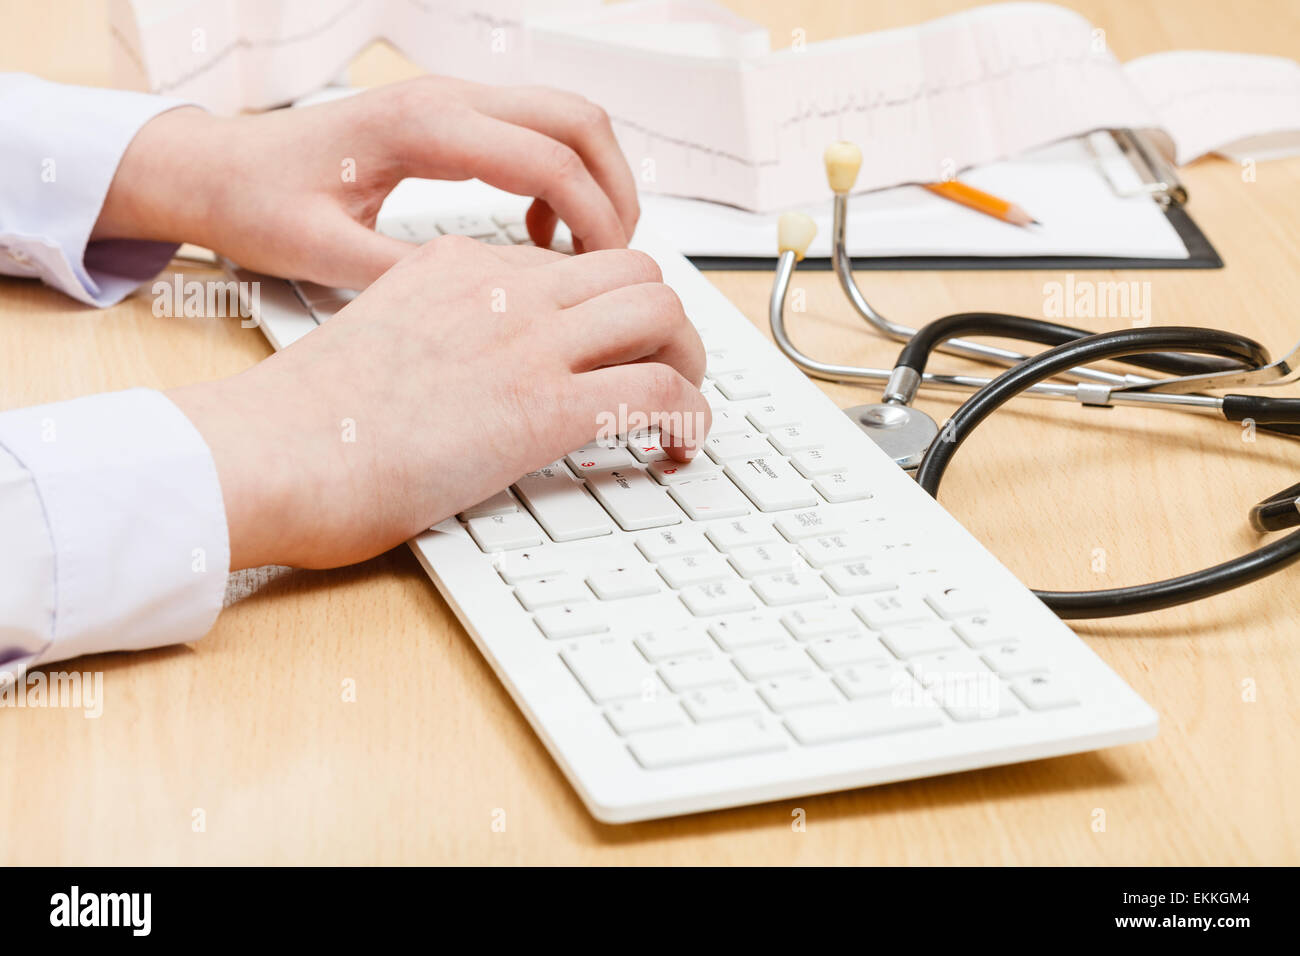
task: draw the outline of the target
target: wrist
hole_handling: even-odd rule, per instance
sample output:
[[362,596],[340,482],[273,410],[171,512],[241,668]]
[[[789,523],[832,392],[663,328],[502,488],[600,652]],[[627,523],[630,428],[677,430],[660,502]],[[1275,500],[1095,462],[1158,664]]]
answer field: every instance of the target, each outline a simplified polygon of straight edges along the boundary
[[211,222],[217,205],[215,197],[225,177],[212,167],[223,155],[222,133],[230,121],[215,117],[196,107],[180,107],[160,113],[142,126],[123,153],[90,239],[135,239],[207,245],[207,224]]
[[274,564],[293,563],[293,555],[285,548],[293,536],[289,529],[294,499],[289,449],[283,436],[278,434],[274,418],[258,400],[250,371],[226,379],[168,389],[165,394],[189,419],[202,436],[213,458],[221,487],[228,531],[231,570]]

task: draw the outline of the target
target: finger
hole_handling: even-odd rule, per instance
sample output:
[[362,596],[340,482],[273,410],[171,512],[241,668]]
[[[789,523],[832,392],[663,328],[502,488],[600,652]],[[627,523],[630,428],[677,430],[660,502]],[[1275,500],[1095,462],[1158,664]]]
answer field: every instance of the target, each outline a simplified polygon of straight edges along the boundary
[[671,367],[657,363],[634,363],[595,370],[575,376],[577,387],[570,403],[574,431],[569,437],[574,448],[599,437],[605,438],[641,427],[658,428],[662,447],[676,461],[689,461],[699,452],[711,426],[711,409],[700,391]]
[[562,308],[570,308],[604,293],[623,286],[662,282],[662,272],[650,256],[637,250],[618,249],[597,251],[583,255],[564,256],[538,270],[536,276],[540,285],[549,292],[554,302]]
[[535,199],[529,208],[525,216],[525,224],[531,238],[540,247],[549,248],[553,240],[558,221],[558,217],[550,206],[544,200]]
[[302,277],[323,284],[342,288],[363,290],[395,264],[419,248],[413,244],[381,234],[345,216],[340,216],[316,232],[313,243],[314,247],[308,274]]
[[468,108],[456,111],[452,119],[441,129],[431,130],[437,149],[415,151],[416,160],[406,163],[406,175],[445,178],[448,165],[506,191],[542,199],[568,224],[575,237],[580,237],[588,248],[623,248],[628,240],[612,203],[588,171],[580,155],[569,146],[527,127],[514,125]]
[[612,202],[627,236],[632,236],[639,216],[639,209],[635,179],[615,136],[608,116],[603,109],[578,94],[539,87],[507,87],[486,85],[472,87],[467,91],[471,103],[479,110],[506,122],[531,128],[574,149],[582,158],[587,168]]
[[687,318],[679,298],[672,289],[662,283],[644,283],[614,289],[561,312],[554,326],[555,335],[560,336],[574,372],[582,372],[601,367],[643,361],[668,365],[698,388],[704,377],[706,357],[700,337]]

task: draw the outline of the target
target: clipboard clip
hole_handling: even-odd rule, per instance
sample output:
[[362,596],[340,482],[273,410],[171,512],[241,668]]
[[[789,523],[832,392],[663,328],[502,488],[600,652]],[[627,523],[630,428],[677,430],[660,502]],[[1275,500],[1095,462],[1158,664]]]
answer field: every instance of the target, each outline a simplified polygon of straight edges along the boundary
[[1164,208],[1168,208],[1171,204],[1184,205],[1188,198],[1188,193],[1173,167],[1142,133],[1131,129],[1116,129],[1108,131],[1143,183],[1137,188],[1121,187],[1111,176],[1104,163],[1099,163],[1113,191],[1122,198],[1137,196],[1150,196]]

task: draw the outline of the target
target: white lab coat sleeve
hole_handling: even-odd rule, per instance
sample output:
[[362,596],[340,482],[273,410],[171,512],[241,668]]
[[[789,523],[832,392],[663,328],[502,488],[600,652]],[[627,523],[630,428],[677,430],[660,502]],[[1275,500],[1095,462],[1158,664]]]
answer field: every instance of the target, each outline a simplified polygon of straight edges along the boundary
[[212,455],[197,429],[163,393],[147,389],[133,389],[0,413],[0,683],[32,667],[87,653],[142,649],[198,639],[210,628],[222,605],[229,565],[228,533],[220,485]]
[[166,266],[177,246],[170,243],[124,239],[89,241],[122,156],[141,126],[158,114],[186,103],[141,93],[56,84],[27,74],[0,73],[0,274],[38,278],[81,302],[101,307],[115,304]]

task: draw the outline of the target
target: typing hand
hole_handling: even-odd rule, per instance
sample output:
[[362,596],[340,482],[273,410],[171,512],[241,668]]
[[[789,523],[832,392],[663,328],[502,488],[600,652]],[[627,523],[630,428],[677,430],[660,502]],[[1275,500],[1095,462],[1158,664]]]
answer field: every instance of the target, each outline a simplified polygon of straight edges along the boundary
[[137,238],[199,243],[257,271],[348,288],[362,289],[413,249],[409,244],[373,232],[383,198],[405,177],[457,180],[477,178],[513,193],[536,197],[525,219],[530,235],[539,246],[549,246],[559,217],[571,227],[576,252],[625,247],[640,215],[634,181],[603,110],[576,94],[541,88],[496,87],[439,77],[423,77],[313,107],[222,119],[189,107],[165,112],[142,127],[126,152],[111,186],[92,238]]
[[572,257],[533,247],[491,246],[447,235],[412,252],[327,323],[293,345],[233,378],[175,389],[168,394],[196,425],[214,454],[226,505],[233,568],[277,563],[320,568],[348,564],[375,555],[505,487],[516,478],[586,444],[613,421],[633,422],[639,413],[662,428],[664,449],[675,459],[688,461],[705,439],[712,416],[698,388],[706,368],[703,346],[652,259],[634,250],[608,250]]

